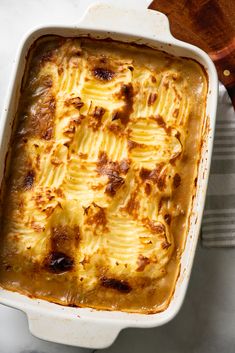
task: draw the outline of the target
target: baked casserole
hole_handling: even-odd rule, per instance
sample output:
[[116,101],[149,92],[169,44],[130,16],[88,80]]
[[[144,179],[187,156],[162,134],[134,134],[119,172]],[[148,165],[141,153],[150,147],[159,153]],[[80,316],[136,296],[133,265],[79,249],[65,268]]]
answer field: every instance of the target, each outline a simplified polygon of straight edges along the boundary
[[180,268],[180,259],[187,234],[196,183],[202,143],[207,91],[207,76],[202,66],[194,60],[172,56],[164,52],[141,46],[106,40],[96,40],[88,38],[65,38],[54,36],[46,36],[38,40],[30,50],[9,150],[2,189],[0,255],[0,283],[4,288],[64,305],[144,313],[155,313],[166,309],[172,297]]

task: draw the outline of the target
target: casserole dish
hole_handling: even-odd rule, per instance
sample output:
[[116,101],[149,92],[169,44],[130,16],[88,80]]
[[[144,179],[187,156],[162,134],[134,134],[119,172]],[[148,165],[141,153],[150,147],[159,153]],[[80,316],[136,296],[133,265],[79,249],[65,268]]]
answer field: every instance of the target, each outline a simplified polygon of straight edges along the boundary
[[[203,210],[211,153],[215,118],[217,85],[217,76],[213,65],[207,55],[198,49],[176,40],[171,36],[167,19],[164,15],[150,11],[144,13],[123,11],[100,3],[91,7],[76,28],[62,27],[41,28],[36,30],[27,37],[24,43],[19,56],[19,64],[16,72],[11,95],[7,104],[7,112],[1,122],[1,153],[4,160],[8,146],[15,111],[20,89],[20,84],[23,74],[28,50],[34,41],[44,35],[52,34],[64,36],[85,36],[89,35],[93,38],[109,38],[125,42],[133,42],[147,45],[174,55],[191,58],[199,62],[207,72],[209,83],[209,88],[207,100],[207,117],[204,124],[204,142],[202,148],[202,155],[200,163],[196,195],[194,199],[186,245],[181,260],[181,271],[174,295],[169,306],[164,312],[151,315],[130,314],[118,312],[96,311],[89,309],[78,309],[62,307],[40,300],[30,299],[18,294],[2,290],[0,299],[2,303],[24,310],[28,315],[31,332],[37,336],[45,339],[63,343],[88,347],[101,348],[110,345],[122,328],[134,326],[143,327],[158,326],[170,320],[178,311],[182,303],[188,282],[197,240]],[[5,167],[2,162],[1,178]],[[139,23],[143,24],[140,31]]]

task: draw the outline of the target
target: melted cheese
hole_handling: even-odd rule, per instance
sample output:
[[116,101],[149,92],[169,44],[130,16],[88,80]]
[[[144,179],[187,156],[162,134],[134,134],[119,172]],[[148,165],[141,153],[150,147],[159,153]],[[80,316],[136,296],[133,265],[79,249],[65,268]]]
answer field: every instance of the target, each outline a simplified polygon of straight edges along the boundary
[[169,56],[165,53],[146,48],[118,43],[76,38],[68,39],[53,37],[40,40],[32,50],[23,84],[23,90],[18,109],[18,124],[14,134],[9,171],[5,179],[5,191],[2,214],[0,282],[4,287],[66,305],[73,305],[141,312],[156,312],[166,308],[172,295],[179,270],[180,255],[186,235],[200,151],[201,132],[204,118],[207,87],[206,77],[200,65],[193,61]]

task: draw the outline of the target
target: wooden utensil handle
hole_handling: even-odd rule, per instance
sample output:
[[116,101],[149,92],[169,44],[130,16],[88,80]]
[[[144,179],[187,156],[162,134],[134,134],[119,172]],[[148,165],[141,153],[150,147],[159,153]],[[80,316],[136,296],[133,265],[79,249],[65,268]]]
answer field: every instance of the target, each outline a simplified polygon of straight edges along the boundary
[[231,46],[230,47],[230,53],[229,50],[225,47],[222,51],[214,52],[210,52],[208,53],[213,61],[216,67],[218,74],[219,80],[223,83],[227,90],[230,97],[231,98],[234,109],[235,109],[235,62],[234,58],[235,54],[235,41],[233,41],[233,45]]
[[169,19],[171,32],[177,38],[195,45],[201,48],[208,53],[215,64],[218,73],[219,79],[225,86],[232,100],[235,109],[235,11],[234,0],[153,0],[148,8],[159,11],[167,15]]
[[233,106],[235,110],[235,86],[232,87],[227,89],[229,95],[232,101]]

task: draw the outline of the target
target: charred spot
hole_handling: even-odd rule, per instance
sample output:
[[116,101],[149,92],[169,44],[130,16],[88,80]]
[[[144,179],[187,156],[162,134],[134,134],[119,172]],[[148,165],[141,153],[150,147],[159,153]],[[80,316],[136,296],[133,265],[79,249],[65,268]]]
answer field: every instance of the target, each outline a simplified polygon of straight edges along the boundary
[[171,223],[171,215],[169,214],[165,214],[164,217],[164,219],[169,226]]
[[58,75],[59,75],[63,74],[64,70],[63,67],[58,67],[58,71],[57,69],[58,73]]
[[163,224],[159,222],[157,223],[153,221],[150,221],[149,224],[149,226],[152,232],[158,234],[165,233],[165,226]]
[[112,278],[108,278],[104,276],[100,278],[101,285],[106,288],[110,288],[118,291],[124,293],[129,293],[132,289],[128,282],[124,280],[120,280]]
[[157,98],[157,94],[155,93],[150,93],[149,97],[148,98],[148,103],[147,101],[148,106],[149,106],[153,105]]
[[165,128],[166,126],[166,124],[163,118],[161,117],[163,116],[157,115],[156,118],[156,120],[159,126]]
[[141,168],[139,175],[142,180],[145,180],[150,179],[151,170],[145,168]]
[[119,163],[108,160],[107,154],[104,152],[100,152],[99,155],[97,165],[97,172],[101,175],[107,175],[109,180],[109,181],[106,187],[105,192],[106,193],[110,196],[114,196],[119,188],[124,184],[124,180],[120,175],[121,173],[126,174],[129,168],[129,160],[124,160]]
[[157,115],[155,119],[158,125],[163,128],[166,132],[168,135],[171,131],[171,127],[167,127],[167,126],[162,116],[158,115]]
[[92,128],[95,131],[101,126],[102,122],[102,118],[105,113],[105,109],[101,107],[96,106],[94,111],[92,115],[89,116],[89,121],[88,126]]
[[90,206],[86,207],[83,207],[84,213],[84,215],[88,215],[88,213]]
[[165,241],[161,244],[162,249],[168,249],[171,245],[169,242]]
[[145,191],[146,195],[150,195],[151,191],[151,185],[148,183],[146,183],[145,187]]
[[178,188],[181,183],[181,178],[179,174],[177,173],[176,173],[173,178],[173,184],[174,188]]
[[51,190],[47,190],[46,193],[47,200],[51,201],[55,196],[51,194],[53,192]]
[[120,93],[118,94],[121,99],[123,99],[127,101],[129,101],[133,99],[133,87],[131,83],[127,84],[123,84],[121,87]]
[[51,127],[49,128],[42,134],[42,138],[46,140],[50,140],[52,137],[53,130]]
[[124,179],[122,177],[121,178],[117,172],[114,171],[109,174],[108,173],[109,181],[109,182],[106,187],[105,192],[106,193],[110,196],[114,196],[119,188],[124,184]]
[[168,202],[169,198],[170,197],[164,196],[163,195],[160,199],[158,207],[158,212],[160,212],[163,206],[163,204]]
[[137,272],[141,272],[144,271],[145,267],[149,264],[150,264],[150,259],[146,257],[144,257],[141,253],[138,257],[137,262],[137,266],[138,266],[136,270]]
[[12,266],[8,264],[3,262],[2,264],[4,269],[4,270],[8,272],[12,270]]
[[78,117],[74,118],[72,119],[74,120],[72,120],[75,125],[79,125],[83,122],[81,121],[86,117],[84,115],[80,114]]
[[91,206],[87,208],[84,211],[87,216],[86,222],[85,223],[89,225],[96,225],[96,227],[102,226],[101,227],[104,229],[106,229],[107,221],[105,211],[104,209],[93,202]]
[[139,207],[140,205],[138,200],[136,200],[137,196],[137,192],[135,191],[132,193],[131,194],[126,206],[122,209],[125,211],[129,214],[135,216],[138,214]]
[[112,80],[115,74],[113,71],[107,68],[98,67],[93,70],[93,74],[95,77],[96,78],[102,81],[108,81]]
[[26,190],[30,190],[33,186],[35,178],[35,174],[34,170],[29,170],[31,171],[28,171],[24,179],[23,184],[23,188]]
[[121,122],[125,121],[126,117],[124,113],[123,115],[123,110],[125,110],[121,108],[120,110],[114,112],[112,117],[112,121],[114,121],[120,119]]
[[44,212],[48,218],[49,217],[50,217],[54,211],[54,207],[48,207],[44,209],[42,209],[42,212]]
[[78,263],[82,264],[82,266],[83,266],[89,263],[90,261],[90,256],[86,255],[85,255],[82,261]]
[[93,115],[95,118],[102,118],[105,113],[105,109],[102,107],[100,107],[96,106]]
[[72,270],[74,264],[74,260],[69,256],[65,254],[62,252],[51,252],[47,257],[45,260],[45,268],[49,271],[57,274],[65,272]]
[[155,76],[152,75],[151,78],[152,83],[156,83],[156,79]]
[[175,136],[179,141],[180,139],[180,137],[181,135],[179,131],[178,130]]
[[197,184],[197,179],[198,181],[197,176],[194,180],[194,185],[196,188]]
[[133,112],[133,102],[134,92],[133,87],[131,83],[127,84],[123,84],[121,87],[120,91],[117,95],[118,98],[124,101],[124,106],[115,112],[114,113],[112,120],[115,120],[120,119],[120,120],[123,125],[127,125],[127,122],[128,124],[130,114]]
[[63,190],[59,188],[55,190],[56,195],[61,198],[63,198],[64,197]]
[[[35,193],[37,194],[33,197],[35,201],[37,207],[41,212],[45,212],[46,215],[49,216],[52,214],[56,206],[57,205],[49,206],[48,203],[55,198],[55,197],[48,189],[48,192],[42,194],[40,193]],[[58,202],[58,206],[60,205]]]
[[140,177],[143,181],[150,180],[154,183],[157,184],[158,188],[162,191],[165,188],[166,184],[166,168],[164,171],[164,163],[160,163],[154,170],[150,170],[145,168],[141,168],[140,173],[139,172]]
[[73,52],[73,56],[77,57],[81,57],[82,55],[82,49],[77,49]]
[[100,63],[105,64],[106,64],[108,60],[107,59],[105,56],[102,56],[99,60]]
[[160,163],[151,173],[150,176],[150,180],[154,180],[152,181],[157,184],[158,187],[162,192],[166,186],[166,179],[167,173],[166,175],[167,169],[165,168],[164,170],[164,163]]
[[114,121],[118,119],[119,119],[118,112],[117,111],[113,113],[112,117],[112,121]]
[[165,225],[158,221],[152,221],[148,218],[143,219],[142,221],[146,227],[148,227],[152,233],[157,234],[165,234]]
[[179,73],[173,73],[172,75],[172,79],[175,81],[179,79],[180,79],[180,77]]
[[67,106],[72,105],[77,109],[79,110],[79,109],[83,107],[84,103],[82,102],[80,97],[73,97],[75,98],[70,98],[65,101],[65,105]]
[[107,164],[108,163],[108,159],[107,154],[103,151],[99,152],[99,153],[97,165],[97,171],[101,174],[105,174],[104,172],[104,168]]
[[124,174],[126,174],[128,172],[130,165],[130,160],[126,159],[125,159],[121,161],[120,162],[119,166],[120,168],[120,172]]
[[134,71],[134,67],[132,66],[128,66],[128,69],[133,72]]

